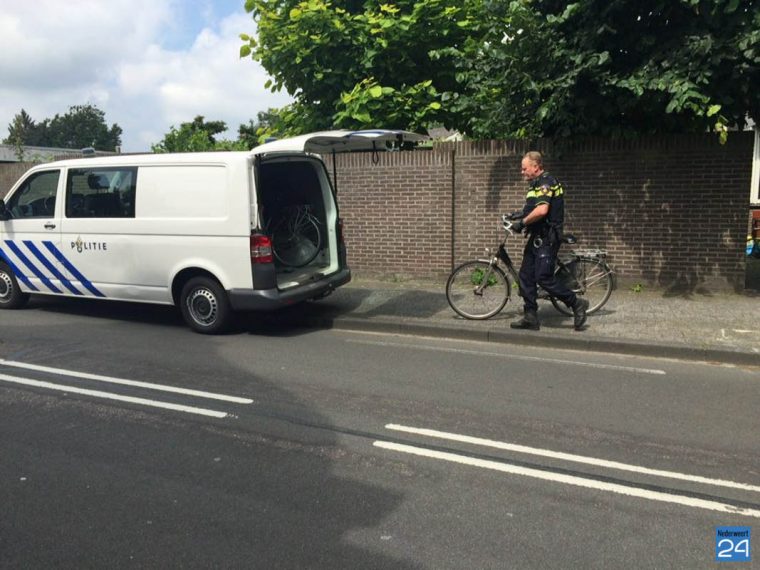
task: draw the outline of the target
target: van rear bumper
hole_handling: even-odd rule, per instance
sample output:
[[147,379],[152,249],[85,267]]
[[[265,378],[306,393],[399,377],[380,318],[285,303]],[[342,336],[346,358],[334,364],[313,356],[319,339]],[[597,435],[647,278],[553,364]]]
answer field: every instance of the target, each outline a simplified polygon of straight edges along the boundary
[[349,282],[351,278],[350,269],[346,268],[319,280],[310,283],[295,287],[291,290],[280,291],[276,288],[260,290],[250,289],[233,289],[228,291],[230,303],[233,309],[239,311],[260,311],[273,310],[291,305],[298,302],[329,294],[336,288]]

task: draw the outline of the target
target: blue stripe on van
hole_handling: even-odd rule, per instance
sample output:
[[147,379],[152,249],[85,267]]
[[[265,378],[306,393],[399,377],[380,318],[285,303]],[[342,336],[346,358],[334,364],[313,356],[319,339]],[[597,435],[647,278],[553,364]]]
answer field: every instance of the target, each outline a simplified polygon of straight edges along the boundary
[[55,286],[34,264],[31,260],[29,260],[26,256],[13,241],[9,240],[5,241],[9,248],[42,282],[42,283],[52,291],[56,293],[62,293],[62,291]]
[[103,293],[98,290],[86,277],[79,272],[76,268],[51,241],[42,241],[43,244],[76,279],[78,281],[87,289],[95,295],[99,297],[106,297]]
[[0,248],[0,258],[10,267],[17,279],[21,281],[24,284],[30,289],[34,291],[39,291],[39,289],[33,284],[31,282]]
[[30,240],[24,240],[23,242],[26,246],[39,260],[61,283],[64,286],[75,295],[83,295],[83,293],[76,289],[70,281],[51,263],[48,260]]

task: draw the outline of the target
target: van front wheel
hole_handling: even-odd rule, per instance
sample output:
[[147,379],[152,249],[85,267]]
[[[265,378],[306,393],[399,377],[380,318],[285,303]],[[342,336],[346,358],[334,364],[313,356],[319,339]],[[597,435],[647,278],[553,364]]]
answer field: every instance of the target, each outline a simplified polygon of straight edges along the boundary
[[22,292],[19,286],[13,271],[8,268],[5,264],[0,264],[0,309],[19,309],[26,305],[29,299],[29,294]]
[[230,324],[232,312],[226,292],[217,281],[207,277],[196,277],[189,280],[182,289],[180,300],[180,308],[185,321],[194,331],[204,334],[217,334],[223,332]]

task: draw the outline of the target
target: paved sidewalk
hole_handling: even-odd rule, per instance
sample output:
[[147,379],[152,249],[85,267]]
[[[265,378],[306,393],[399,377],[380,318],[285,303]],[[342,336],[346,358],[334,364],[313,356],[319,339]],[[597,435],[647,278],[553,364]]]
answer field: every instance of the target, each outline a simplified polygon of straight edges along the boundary
[[307,325],[500,342],[516,343],[654,356],[703,360],[742,365],[760,366],[760,294],[749,292],[742,294],[707,292],[675,295],[649,290],[637,293],[623,288],[616,289],[603,309],[589,317],[587,329],[579,332],[573,330],[571,318],[560,315],[548,301],[540,301],[541,331],[518,331],[510,329],[509,323],[520,316],[521,303],[516,295],[500,314],[486,321],[474,321],[459,318],[447,304],[443,283],[419,282],[397,283],[357,278],[327,298],[285,313]]

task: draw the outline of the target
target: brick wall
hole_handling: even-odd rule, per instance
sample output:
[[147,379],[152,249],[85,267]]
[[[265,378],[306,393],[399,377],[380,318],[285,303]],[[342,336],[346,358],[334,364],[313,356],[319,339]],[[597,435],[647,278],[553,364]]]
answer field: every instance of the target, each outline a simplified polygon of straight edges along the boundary
[[21,176],[24,172],[37,163],[20,162],[22,163],[0,163],[0,198],[4,197],[13,185]]
[[[351,267],[358,273],[443,278],[454,264],[482,254],[484,247],[493,247],[501,235],[498,225],[499,214],[521,208],[527,184],[520,178],[520,160],[525,151],[535,149],[545,152],[547,169],[561,180],[566,190],[566,230],[580,237],[582,246],[607,249],[620,283],[636,282],[696,290],[702,287],[743,289],[753,146],[753,133],[730,133],[727,145],[720,145],[715,134],[644,138],[634,141],[589,140],[552,145],[547,141],[496,141],[443,143],[425,151],[337,155],[338,191]],[[0,169],[0,196],[4,194],[29,165],[1,164]],[[515,262],[520,262],[523,241],[514,238],[509,241]],[[327,156],[328,170],[332,175],[332,163]]]
[[[566,229],[581,238],[581,246],[605,248],[621,282],[633,282],[692,290],[704,288],[743,288],[745,267],[744,251],[749,203],[753,137],[751,133],[731,133],[727,145],[720,145],[713,134],[649,138],[632,141],[589,140],[553,145],[548,142],[496,141],[444,143],[426,151],[384,153],[373,160],[372,154],[337,156],[338,178],[341,214],[345,221],[350,264],[358,273],[442,277],[454,264],[481,254],[484,247],[495,245],[501,234],[497,224],[501,213],[521,208],[526,187],[520,176],[520,160],[526,150],[537,149],[545,153],[547,170],[556,175],[566,188]],[[513,239],[509,241],[516,263],[520,260],[523,241]]]
[[[344,220],[351,267],[368,272],[427,275],[435,274],[449,266],[452,216],[452,165],[448,154],[436,152],[391,152],[375,155],[376,164],[370,154],[337,155],[336,159],[340,212]],[[328,170],[332,173],[331,157],[327,157]]]

